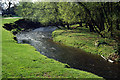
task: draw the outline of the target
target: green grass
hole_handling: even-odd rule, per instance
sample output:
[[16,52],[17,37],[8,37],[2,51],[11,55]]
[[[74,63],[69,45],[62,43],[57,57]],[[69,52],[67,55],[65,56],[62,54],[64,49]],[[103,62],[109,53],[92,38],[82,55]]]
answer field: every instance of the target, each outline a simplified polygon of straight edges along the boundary
[[2,37],[1,39],[2,33],[2,28],[1,30],[2,24],[2,20],[0,18],[0,80],[1,80],[2,76]]
[[0,15],[0,18],[2,18],[2,15]]
[[[2,77],[5,78],[102,78],[98,76],[88,72],[83,71],[70,68],[65,68],[65,65],[67,65],[60,62],[56,61],[53,59],[48,58],[45,56],[36,51],[35,52],[35,48],[27,44],[19,44],[15,41],[13,39],[14,35],[13,37],[12,33],[2,28]],[[3,21],[2,26],[5,23],[9,23],[17,20],[19,19],[3,19]]]
[[113,47],[114,46],[111,46],[103,44],[98,47],[95,46],[95,41],[98,40],[101,42],[106,42],[110,44],[111,45],[112,45],[116,44],[114,40],[105,38],[101,38],[97,33],[91,32],[86,28],[84,27],[80,28],[76,29],[78,30],[72,29],[74,30],[56,30],[52,33],[53,39],[54,41],[62,43],[68,46],[70,46],[74,47],[79,48],[87,52],[89,52],[93,54],[102,55],[107,58],[109,55],[114,53],[115,51]]

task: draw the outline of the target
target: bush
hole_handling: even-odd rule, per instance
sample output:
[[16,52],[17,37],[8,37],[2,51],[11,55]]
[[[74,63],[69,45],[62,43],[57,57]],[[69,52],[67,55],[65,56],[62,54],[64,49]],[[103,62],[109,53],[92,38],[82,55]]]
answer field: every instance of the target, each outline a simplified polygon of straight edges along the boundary
[[9,15],[5,14],[4,13],[3,17],[12,17],[14,15],[11,14],[7,14]]
[[12,17],[12,14],[9,14],[8,17]]
[[4,13],[3,17],[7,17],[9,15],[5,14]]

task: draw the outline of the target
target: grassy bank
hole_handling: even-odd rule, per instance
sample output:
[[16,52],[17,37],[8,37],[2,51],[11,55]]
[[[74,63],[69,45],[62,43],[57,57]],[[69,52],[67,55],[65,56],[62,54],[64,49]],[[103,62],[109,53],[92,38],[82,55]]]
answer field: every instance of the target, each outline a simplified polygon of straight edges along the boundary
[[[1,40],[2,32],[1,28],[2,26],[2,20],[0,18],[0,80],[2,79],[2,38]],[[1,14],[0,16],[1,18]]]
[[[70,46],[74,47],[79,48],[87,52],[89,52],[93,54],[102,55],[107,58],[108,56],[113,54],[114,52],[115,54],[114,46],[112,46],[116,44],[114,40],[105,38],[101,38],[97,33],[89,32],[89,31],[88,29],[83,27],[84,28],[78,28],[76,31],[75,29],[71,30],[56,30],[52,33],[53,39],[54,41],[62,43],[68,46]],[[97,47],[96,45],[95,47],[95,43],[98,39],[99,43],[103,43],[101,44]]]
[[[35,51],[35,48],[27,44],[18,44],[15,40],[14,42],[13,37],[14,37],[11,32],[6,30],[2,28],[2,77],[5,78],[102,78],[90,73],[70,68],[65,68],[65,65],[67,64],[64,64],[54,60],[55,59],[50,59],[45,56],[40,54],[39,52]],[[19,19],[3,19],[3,21],[2,26],[5,23],[9,23],[17,20]]]

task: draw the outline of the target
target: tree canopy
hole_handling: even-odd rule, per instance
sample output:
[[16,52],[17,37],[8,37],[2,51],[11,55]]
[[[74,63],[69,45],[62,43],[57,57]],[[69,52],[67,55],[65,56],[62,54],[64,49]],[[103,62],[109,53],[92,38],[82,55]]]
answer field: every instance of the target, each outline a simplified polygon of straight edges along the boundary
[[120,9],[120,2],[87,2],[88,3],[82,2],[33,2],[35,3],[29,2],[23,2],[15,9],[17,9],[16,12],[25,18],[36,22],[39,22],[44,25],[56,25],[54,26],[62,25],[60,26],[66,25],[68,26],[68,30],[69,28],[70,30],[69,25],[79,23],[84,23],[90,27],[87,28],[89,28],[91,32],[95,32],[99,33],[102,37],[110,37],[114,35],[114,31],[116,30],[120,30],[120,12],[119,7]]

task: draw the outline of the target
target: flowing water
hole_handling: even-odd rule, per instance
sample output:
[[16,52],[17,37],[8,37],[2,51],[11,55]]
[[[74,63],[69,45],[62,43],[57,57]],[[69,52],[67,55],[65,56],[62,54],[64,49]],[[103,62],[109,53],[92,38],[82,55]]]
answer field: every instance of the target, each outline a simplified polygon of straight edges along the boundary
[[99,76],[103,77],[107,79],[108,78],[118,78],[119,76],[120,70],[119,72],[120,65],[119,63],[117,64],[110,63],[104,60],[104,59],[97,55],[93,55],[89,53],[87,53],[79,49],[74,48],[70,47],[57,43],[53,42],[50,38],[51,38],[51,32],[55,30],[57,28],[53,27],[52,28],[50,27],[43,27],[27,32],[22,32],[16,35],[17,39],[18,39],[18,43],[27,43],[35,47],[37,51],[38,51],[42,54],[50,58],[52,58],[63,63],[69,64],[68,65],[72,68],[73,68],[89,72],[93,73]]

